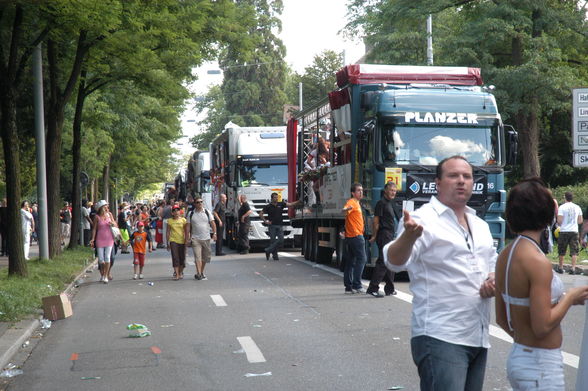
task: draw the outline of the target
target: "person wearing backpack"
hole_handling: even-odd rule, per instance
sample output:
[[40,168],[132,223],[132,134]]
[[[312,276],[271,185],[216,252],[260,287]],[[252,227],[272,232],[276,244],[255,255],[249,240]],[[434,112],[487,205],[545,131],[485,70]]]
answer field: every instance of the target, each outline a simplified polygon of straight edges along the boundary
[[193,251],[196,269],[195,280],[207,280],[204,270],[206,265],[211,259],[211,231],[212,233],[212,239],[216,240],[217,231],[215,222],[212,215],[203,205],[203,200],[200,196],[194,199],[193,208],[188,214],[188,218],[190,237],[190,244]]

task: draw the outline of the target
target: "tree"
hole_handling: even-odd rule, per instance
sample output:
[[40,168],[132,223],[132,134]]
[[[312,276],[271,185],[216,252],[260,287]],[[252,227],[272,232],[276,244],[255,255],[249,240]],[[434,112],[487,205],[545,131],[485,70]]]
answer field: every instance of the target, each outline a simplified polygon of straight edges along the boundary
[[281,22],[278,16],[281,12],[283,7],[281,0],[272,1],[264,0],[240,0],[236,2],[238,7],[239,19],[247,32],[248,40],[229,43],[221,54],[219,63],[224,72],[224,79],[221,87],[224,97],[227,112],[231,113],[231,121],[248,126],[276,125],[283,123],[283,107],[286,102],[285,89],[286,74],[285,53],[284,45],[274,32],[281,29]]
[[204,130],[193,137],[190,141],[193,146],[200,150],[208,150],[209,145],[222,131],[225,125],[230,121],[231,115],[227,111],[225,105],[224,96],[220,86],[212,86],[201,101],[196,102],[194,109],[199,113],[206,113],[206,117],[198,123]]
[[17,124],[17,111],[16,104],[24,74],[33,49],[47,36],[48,30],[40,20],[40,15],[36,7],[18,3],[8,4],[1,4],[0,9],[0,89],[0,134],[2,139],[5,167],[7,199],[7,220],[4,224],[11,228],[8,232],[8,241],[11,245],[9,256],[9,275],[27,276],[27,269],[24,257],[23,236],[21,225],[20,209],[21,193],[20,143]]
[[307,106],[326,98],[328,93],[337,88],[336,81],[336,72],[340,70],[343,66],[343,54],[330,50],[325,50],[319,54],[314,56],[312,64],[306,68],[302,75],[295,74],[292,79],[291,83],[295,85],[290,90],[295,91],[295,96],[289,95],[290,102],[298,102],[298,83],[302,82],[303,88],[303,105]]

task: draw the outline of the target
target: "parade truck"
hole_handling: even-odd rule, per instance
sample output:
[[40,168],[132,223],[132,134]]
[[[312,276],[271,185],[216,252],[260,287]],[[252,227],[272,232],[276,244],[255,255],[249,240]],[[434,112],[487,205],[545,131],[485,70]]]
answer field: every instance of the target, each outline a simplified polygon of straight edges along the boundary
[[[227,198],[226,217],[226,232],[227,244],[231,249],[236,247],[238,227],[238,211],[240,207],[238,197],[241,193],[246,196],[251,209],[249,239],[251,247],[260,247],[265,246],[269,243],[268,226],[263,225],[258,213],[270,202],[271,193],[277,193],[280,201],[287,201],[288,185],[285,126],[263,127],[241,127],[229,122],[219,136],[210,144],[211,164],[211,182],[213,203],[217,202],[221,194],[225,194]],[[295,233],[300,237],[301,229],[294,230],[290,224],[287,210],[284,210],[284,235],[285,243],[292,245]]]
[[207,151],[195,151],[188,163],[186,179],[187,181],[186,185],[188,194],[190,199],[194,199],[198,197],[202,198],[204,202],[204,207],[209,210],[213,209],[211,196],[210,175],[210,153]]
[[[434,169],[442,159],[456,155],[465,156],[474,168],[474,188],[469,204],[479,216],[488,222],[497,250],[504,246],[505,222],[501,216],[505,210],[504,167],[516,161],[517,135],[513,128],[503,124],[491,87],[484,87],[479,69],[463,67],[403,66],[357,64],[346,66],[336,74],[338,88],[317,104],[298,113],[289,121],[287,130],[288,150],[289,200],[303,200],[304,208],[290,212],[292,225],[303,229],[301,250],[306,259],[324,263],[333,262],[341,266],[344,249],[343,231],[345,218],[342,208],[351,195],[349,186],[356,181],[364,187],[363,209],[366,222],[366,235],[370,236],[373,212],[387,182],[395,181],[398,191],[393,204],[398,223],[402,218],[402,210],[415,210],[436,194]],[[366,249],[370,255],[367,266],[374,266],[378,248],[366,241]],[[318,144],[327,145],[328,157],[319,162]]]

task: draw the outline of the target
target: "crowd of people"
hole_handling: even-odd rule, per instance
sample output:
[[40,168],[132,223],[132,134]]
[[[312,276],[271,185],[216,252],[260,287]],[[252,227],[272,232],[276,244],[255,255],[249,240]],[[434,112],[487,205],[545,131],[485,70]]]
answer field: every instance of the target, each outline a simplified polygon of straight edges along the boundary
[[[574,287],[566,291],[556,272],[562,273],[563,256],[569,246],[573,264],[570,272],[574,275],[579,239],[578,225],[583,222],[580,208],[572,202],[573,194],[565,193],[566,202],[559,209],[550,192],[540,178],[524,179],[510,190],[506,206],[506,222],[516,238],[497,254],[490,228],[467,204],[472,194],[474,169],[464,156],[454,156],[439,162],[435,175],[436,195],[415,211],[403,210],[399,216],[392,205],[398,187],[393,181],[385,184],[381,200],[376,204],[369,242],[378,244],[378,256],[368,289],[364,290],[361,279],[366,260],[366,220],[362,204],[363,188],[360,183],[351,184],[351,196],[341,211],[345,217],[345,241],[347,250],[343,281],[346,294],[367,294],[378,298],[395,294],[394,272],[408,271],[412,293],[411,352],[419,373],[421,390],[482,390],[489,347],[491,299],[495,298],[496,321],[514,340],[506,365],[508,379],[514,390],[563,390],[565,386],[563,370],[561,322],[572,305],[583,305],[588,298],[588,286]],[[190,204],[161,201],[155,205],[121,204],[115,217],[106,201],[87,203],[83,211],[85,243],[95,248],[100,268],[100,281],[107,284],[112,278],[112,268],[117,247],[125,254],[129,246],[133,253],[133,279],[142,279],[147,253],[165,247],[171,254],[174,281],[184,279],[187,249],[191,247],[194,258],[196,280],[206,280],[205,267],[212,260],[211,242],[216,241],[216,255],[222,256],[222,243],[225,226],[226,198],[222,195],[212,211],[206,209],[202,198],[196,197]],[[278,260],[278,251],[283,243],[282,219],[283,209],[297,204],[278,201],[278,193],[272,193],[270,202],[260,213],[261,220],[269,227],[270,245],[264,249],[266,258]],[[240,194],[238,249],[242,255],[248,252],[249,217],[252,212],[245,195]],[[553,269],[542,240],[556,221],[559,225],[559,267]],[[21,210],[23,231],[28,239],[36,228],[33,209],[24,201]],[[71,213],[66,202],[61,214],[63,239],[70,233]],[[30,240],[25,241],[25,256],[28,260]],[[380,283],[385,281],[384,294],[379,291]]]

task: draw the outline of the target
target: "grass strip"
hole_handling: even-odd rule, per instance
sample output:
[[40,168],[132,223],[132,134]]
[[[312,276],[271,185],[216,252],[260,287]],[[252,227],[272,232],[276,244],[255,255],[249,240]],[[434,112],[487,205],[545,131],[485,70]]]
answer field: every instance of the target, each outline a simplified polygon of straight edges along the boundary
[[8,268],[0,268],[0,321],[18,321],[28,316],[39,314],[42,307],[42,297],[61,293],[85,267],[92,258],[93,254],[90,248],[78,247],[74,249],[67,249],[60,255],[51,260],[34,259],[27,262],[29,277],[8,276]]

